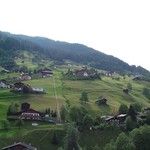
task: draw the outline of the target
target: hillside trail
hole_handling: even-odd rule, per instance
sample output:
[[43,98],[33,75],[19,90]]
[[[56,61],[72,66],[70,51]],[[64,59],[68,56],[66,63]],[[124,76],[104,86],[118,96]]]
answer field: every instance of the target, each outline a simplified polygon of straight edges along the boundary
[[59,105],[58,98],[57,94],[56,85],[55,77],[53,75],[53,84],[55,97],[56,102],[57,116],[57,120],[61,122],[61,119]]

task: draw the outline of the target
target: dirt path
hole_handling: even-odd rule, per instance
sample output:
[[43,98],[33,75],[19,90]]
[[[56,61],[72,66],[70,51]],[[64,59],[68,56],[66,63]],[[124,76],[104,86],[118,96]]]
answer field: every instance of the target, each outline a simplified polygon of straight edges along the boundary
[[56,102],[57,116],[57,120],[60,121],[61,121],[61,119],[60,112],[58,99],[56,87],[55,77],[53,75],[53,81],[54,91]]

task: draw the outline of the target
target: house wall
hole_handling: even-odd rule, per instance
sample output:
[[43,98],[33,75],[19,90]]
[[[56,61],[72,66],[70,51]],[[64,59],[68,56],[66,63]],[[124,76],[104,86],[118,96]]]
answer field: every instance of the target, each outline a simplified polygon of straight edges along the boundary
[[40,120],[41,118],[39,114],[37,113],[27,113],[25,112],[21,114],[21,118],[24,119],[33,119]]
[[4,83],[0,83],[0,88],[10,88],[10,85],[8,85]]

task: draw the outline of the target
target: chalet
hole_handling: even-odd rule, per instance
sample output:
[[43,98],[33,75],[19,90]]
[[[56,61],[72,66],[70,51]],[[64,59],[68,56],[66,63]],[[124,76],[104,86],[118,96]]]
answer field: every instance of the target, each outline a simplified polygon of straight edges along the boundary
[[11,85],[7,84],[6,82],[0,81],[0,88],[11,88]]
[[1,79],[0,82],[5,83],[6,85],[7,81],[5,79]]
[[21,73],[19,79],[22,80],[31,80],[32,79],[31,75],[30,77],[28,73]]
[[105,98],[100,98],[102,99],[97,99],[95,102],[96,104],[101,105],[107,105],[107,99]]
[[45,70],[41,70],[42,78],[50,77],[54,75],[53,74],[52,70],[48,69],[43,69]]
[[123,92],[126,94],[130,93],[129,92],[129,90],[127,89],[123,89]]
[[42,88],[35,88],[33,87],[32,89],[33,93],[43,93],[44,91],[44,89]]
[[73,76],[74,76],[78,79],[100,79],[100,74],[98,73],[97,72],[95,69],[88,69],[85,67],[80,70],[75,70],[73,71],[69,69],[71,68],[69,68],[67,73],[66,74],[66,75]]
[[88,77],[90,75],[88,71],[86,70],[88,69],[83,69],[75,71],[75,75],[84,77]]
[[37,150],[37,148],[30,145],[32,144],[29,144],[28,146],[28,144],[20,142],[16,143],[13,144],[2,148],[1,150]]
[[127,116],[127,114],[121,114],[117,116],[116,119],[118,120],[118,124],[124,124]]
[[65,64],[69,67],[72,67],[72,64],[69,63]]
[[0,71],[2,72],[1,73],[7,74],[11,72],[10,71],[5,69],[4,69]]
[[94,69],[90,69],[84,68],[80,70],[76,70],[75,73],[75,75],[85,77],[90,77],[88,76],[92,77],[90,76],[100,75],[96,73],[98,72]]
[[136,115],[136,117],[142,119],[146,119],[146,113],[144,113]]
[[17,115],[18,115],[23,119],[36,120],[41,120],[41,113],[33,109],[29,108],[30,109],[23,110],[17,113]]
[[112,77],[113,75],[113,73],[111,72],[107,72],[105,75],[109,77]]
[[13,89],[18,91],[22,91],[23,87],[25,84],[21,82],[16,82],[14,85]]
[[150,111],[150,107],[146,107],[145,106],[144,111]]
[[107,122],[111,122],[115,120],[115,116],[111,116],[109,115],[107,116],[101,116],[101,118],[105,120]]
[[137,81],[141,81],[143,79],[139,76],[135,77],[131,80]]

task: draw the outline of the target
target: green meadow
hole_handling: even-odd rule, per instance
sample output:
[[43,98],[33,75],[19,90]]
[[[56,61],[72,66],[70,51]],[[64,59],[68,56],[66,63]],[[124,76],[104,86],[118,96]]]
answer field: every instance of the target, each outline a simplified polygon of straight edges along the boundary
[[[49,150],[49,149],[53,150],[57,150],[58,147],[63,146],[63,140],[65,136],[67,127],[67,125],[61,125],[63,126],[57,125],[39,125],[38,127],[26,126],[22,127],[19,131],[16,127],[12,129],[7,132],[2,130],[0,132],[0,147],[7,146],[5,145],[11,144],[15,142],[19,142],[21,141],[27,143],[32,143],[32,145],[37,147],[38,150]],[[82,147],[86,146],[87,148],[87,150],[91,150],[96,144],[100,146],[101,148],[105,146],[106,143],[110,142],[111,138],[115,139],[121,131],[122,130],[96,130],[94,131],[85,131],[80,133],[80,136],[79,143]],[[58,145],[54,145],[50,142],[52,141],[52,137],[54,133],[56,134],[58,141],[59,144]]]
[[[56,97],[57,93],[58,109],[65,104],[66,99],[70,101],[71,106],[84,106],[94,118],[98,116],[110,114],[114,115],[118,114],[118,110],[119,106],[123,103],[129,106],[131,103],[137,102],[141,104],[143,108],[146,107],[150,107],[150,102],[142,93],[144,86],[150,86],[150,82],[138,81],[133,81],[131,78],[127,77],[124,79],[121,75],[119,80],[112,79],[112,77],[102,77],[102,80],[66,80],[62,78],[62,73],[67,71],[68,67],[62,66],[54,70],[54,77],[44,78],[25,81],[24,82],[32,87],[36,87],[43,88],[46,94],[31,94],[17,93],[13,93],[6,89],[0,89],[0,121],[6,119],[8,106],[13,102],[16,102],[21,105],[21,103],[26,102],[30,103],[31,107],[32,108],[39,111],[45,111],[47,107],[53,110],[57,110]],[[23,141],[27,143],[31,143],[39,149],[37,150],[55,150],[63,144],[63,140],[66,131],[67,125],[55,125],[47,123],[39,123],[39,126],[35,127],[32,126],[32,121],[30,122],[25,122],[25,124],[19,131],[12,121],[10,131],[4,131],[0,123],[0,148],[9,144],[19,141]],[[86,145],[88,150],[91,150],[93,146],[97,144],[102,147],[112,139],[117,137],[121,130],[105,130],[103,131],[99,130],[97,131],[86,131],[81,133],[79,142],[81,146]],[[108,106],[99,106],[95,104],[95,100],[99,98],[99,97],[103,97],[107,99]],[[83,91],[87,91],[88,95],[89,102],[85,103],[80,102],[80,96]],[[59,140],[59,145],[56,146],[51,144],[51,140],[54,132],[56,133]],[[123,89],[127,88],[128,83],[132,83],[132,91],[128,94],[124,94]],[[0,75],[0,79],[8,77],[8,75]],[[9,76],[14,76],[17,74],[10,74]],[[73,66],[74,68],[78,68],[77,66]]]
[[[143,97],[142,91],[145,86],[146,82],[138,81],[134,81],[130,78],[123,79],[125,78],[121,77],[120,76],[120,80],[114,80],[110,77],[102,77],[102,80],[86,81],[77,81],[63,80],[63,94],[65,95],[66,99],[70,100],[72,105],[81,106],[83,105],[85,107],[95,116],[96,115],[116,114],[118,113],[118,109],[121,103],[128,105],[128,106],[133,103],[136,102],[140,103],[143,107],[147,107],[150,106],[150,102],[144,95]],[[94,101],[100,97],[104,97],[108,100],[107,102],[108,106],[97,106]],[[81,95],[82,91],[86,91],[88,94],[89,102],[85,103],[81,103],[79,99]],[[127,86],[128,82],[132,84],[132,91],[128,94],[124,94],[123,89],[127,88]]]

